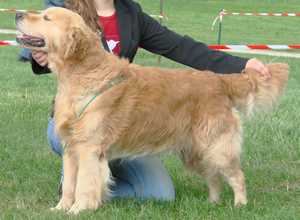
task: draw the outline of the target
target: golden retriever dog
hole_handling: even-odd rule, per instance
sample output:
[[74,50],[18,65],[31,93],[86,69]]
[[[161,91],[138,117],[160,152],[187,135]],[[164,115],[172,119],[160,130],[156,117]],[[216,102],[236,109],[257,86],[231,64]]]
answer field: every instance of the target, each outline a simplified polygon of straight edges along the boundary
[[63,143],[64,149],[63,161],[64,165],[64,176],[62,197],[55,209],[68,211],[75,214],[86,209],[96,210],[109,195],[109,185],[112,181],[108,161],[117,158],[129,158],[171,150],[179,154],[187,168],[204,177],[208,185],[210,202],[218,202],[221,188],[220,178],[224,178],[233,190],[235,206],[245,205],[247,201],[244,175],[240,165],[242,130],[240,114],[250,116],[253,112],[270,108],[282,93],[288,79],[288,66],[284,64],[267,64],[273,77],[266,79],[253,69],[246,69],[241,73],[224,75],[192,69],[167,69],[152,67],[144,67],[136,65],[109,53],[103,49],[97,34],[93,33],[78,14],[63,8],[50,8],[39,14],[29,13],[19,13],[16,17],[18,30],[24,34],[16,39],[25,47],[48,52],[49,68],[56,74],[58,83],[55,104],[55,119],[56,131]]

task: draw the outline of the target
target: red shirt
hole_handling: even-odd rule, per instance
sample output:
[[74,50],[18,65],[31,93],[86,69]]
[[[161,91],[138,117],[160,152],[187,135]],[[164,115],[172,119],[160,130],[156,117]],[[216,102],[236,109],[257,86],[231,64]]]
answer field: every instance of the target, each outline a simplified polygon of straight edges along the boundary
[[116,15],[116,11],[113,15],[109,16],[99,16],[99,22],[102,28],[103,33],[104,37],[106,40],[108,47],[110,50],[110,52],[112,52],[117,55],[121,54],[120,53],[120,36],[119,32],[117,16]]

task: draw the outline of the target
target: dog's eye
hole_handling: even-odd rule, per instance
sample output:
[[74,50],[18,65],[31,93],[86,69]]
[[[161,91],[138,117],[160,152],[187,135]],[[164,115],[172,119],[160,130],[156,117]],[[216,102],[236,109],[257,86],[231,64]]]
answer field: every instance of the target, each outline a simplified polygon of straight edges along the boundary
[[50,21],[50,18],[46,15],[44,15],[43,18],[44,20],[49,21]]

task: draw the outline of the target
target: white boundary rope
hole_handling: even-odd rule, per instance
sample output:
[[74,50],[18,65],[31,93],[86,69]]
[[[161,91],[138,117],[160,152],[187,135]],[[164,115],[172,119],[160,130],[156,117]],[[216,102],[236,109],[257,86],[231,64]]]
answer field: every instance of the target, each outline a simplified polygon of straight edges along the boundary
[[36,12],[41,12],[41,10],[29,10],[17,9],[13,8],[9,9],[0,8],[0,12],[17,13],[15,12],[33,12],[38,13]]
[[220,50],[283,50],[296,49],[300,49],[300,44],[292,45],[268,45],[262,44],[264,45],[254,44],[250,44],[246,45],[209,45],[210,50],[211,49]]
[[16,34],[19,33],[15,30],[9,29],[0,29],[0,34]]
[[294,53],[281,51],[267,50],[243,50],[245,51],[237,50],[229,50],[226,52],[234,53],[251,54],[261,55],[268,56],[284,57],[289,58],[300,58],[300,53]]
[[228,12],[224,11],[223,15],[228,16],[232,15],[235,16],[267,16],[284,17],[300,17],[300,12],[298,13],[291,13],[285,12],[281,13],[265,12],[266,13],[250,12],[251,13],[247,12]]
[[214,30],[214,28],[217,22],[219,21],[221,24],[223,20],[223,16],[225,15],[225,9],[222,9],[214,20],[212,24],[211,30]]
[[263,13],[255,12],[228,12],[224,9],[222,9],[214,20],[212,24],[212,28],[211,28],[213,31],[216,24],[218,21],[222,22],[224,16],[262,16],[279,17],[300,17],[300,12],[296,13],[284,12],[277,13],[271,12],[261,12]]
[[16,41],[10,40],[5,40],[1,41],[0,39],[0,46],[18,46],[19,45]]

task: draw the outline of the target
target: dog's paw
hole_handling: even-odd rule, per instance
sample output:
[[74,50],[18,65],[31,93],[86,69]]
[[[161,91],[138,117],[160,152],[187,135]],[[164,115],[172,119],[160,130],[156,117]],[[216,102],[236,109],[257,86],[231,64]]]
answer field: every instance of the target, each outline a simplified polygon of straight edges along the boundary
[[101,202],[97,200],[93,199],[83,199],[75,201],[75,202],[67,213],[76,215],[80,212],[84,210],[95,210],[100,206]]
[[219,196],[210,196],[208,200],[211,204],[217,205],[220,204],[220,200]]
[[236,200],[235,199],[234,205],[236,208],[240,208],[246,205],[247,203],[247,199],[245,198],[241,198]]
[[55,207],[50,209],[52,211],[62,210],[65,211],[69,210],[72,206],[73,205],[73,201],[68,199],[63,199],[63,197]]

